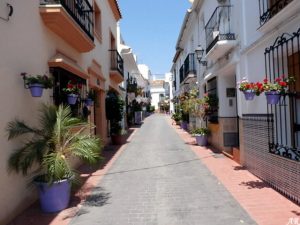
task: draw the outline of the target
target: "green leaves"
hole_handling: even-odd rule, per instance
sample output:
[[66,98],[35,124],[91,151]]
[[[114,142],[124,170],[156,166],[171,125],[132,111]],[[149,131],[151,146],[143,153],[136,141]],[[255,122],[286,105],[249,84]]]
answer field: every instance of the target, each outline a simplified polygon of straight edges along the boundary
[[82,122],[80,119],[71,117],[71,111],[70,107],[61,105],[57,108],[51,105],[42,105],[39,118],[39,129],[33,128],[27,125],[23,121],[17,120],[9,122],[7,126],[8,138],[10,140],[25,134],[31,134],[29,140],[27,140],[23,146],[15,150],[10,157],[8,163],[8,169],[23,173],[22,174],[26,176],[36,162],[39,167],[40,175],[44,174],[46,179],[49,184],[62,179],[73,177],[75,173],[72,169],[69,162],[70,158],[77,157],[89,163],[95,163],[99,160],[102,147],[100,140],[92,135],[89,134],[91,127],[89,124]]

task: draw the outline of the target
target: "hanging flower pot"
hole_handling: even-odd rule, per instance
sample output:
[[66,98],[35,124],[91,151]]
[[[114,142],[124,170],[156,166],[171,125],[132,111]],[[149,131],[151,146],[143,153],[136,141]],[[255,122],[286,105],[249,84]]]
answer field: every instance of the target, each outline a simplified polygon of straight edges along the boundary
[[275,91],[267,91],[269,92],[265,92],[265,93],[267,100],[267,104],[278,104],[281,96],[280,93],[281,92]]
[[92,99],[88,98],[85,100],[86,105],[88,106],[92,106],[94,101]]
[[255,95],[255,91],[251,90],[246,90],[244,91],[243,91],[245,98],[247,101],[252,100],[254,99]]
[[37,83],[33,84],[30,84],[29,87],[32,97],[41,97],[43,93],[44,85],[42,84]]
[[68,104],[72,105],[76,104],[78,96],[79,95],[73,94],[68,94],[68,99],[67,97],[68,103]]

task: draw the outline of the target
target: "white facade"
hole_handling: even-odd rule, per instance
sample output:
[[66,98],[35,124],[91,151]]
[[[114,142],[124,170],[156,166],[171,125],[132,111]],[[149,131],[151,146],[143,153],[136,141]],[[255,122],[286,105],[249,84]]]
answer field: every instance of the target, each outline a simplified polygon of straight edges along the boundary
[[[299,41],[300,1],[296,0],[286,1],[279,1],[259,0],[255,1],[239,0],[194,0],[191,7],[187,12],[181,28],[177,43],[171,71],[174,76],[175,87],[173,90],[175,97],[197,85],[201,97],[204,92],[212,93],[218,97],[218,105],[217,120],[209,121],[208,126],[212,131],[210,143],[247,167],[254,173],[268,182],[285,194],[300,202],[300,192],[298,180],[299,174],[295,169],[300,157],[299,153],[300,145],[300,111],[299,104],[300,86]],[[297,81],[289,86],[287,94],[281,94],[279,104],[268,104],[264,93],[251,100],[246,100],[243,93],[237,89],[237,82],[245,78],[250,82],[262,82],[266,78],[271,82],[283,76],[293,76]],[[191,66],[188,56],[193,54],[199,44],[205,50],[201,59],[197,59],[196,55],[192,56],[195,63]]]
[[151,101],[151,105],[155,107],[155,110],[159,110],[159,103],[160,101],[165,99],[165,95],[164,80],[154,80],[150,83]]
[[[0,19],[0,49],[0,75],[2,79],[0,83],[0,101],[1,105],[0,130],[0,138],[1,152],[0,163],[1,167],[0,174],[1,178],[0,182],[1,190],[0,197],[1,201],[0,224],[5,224],[37,198],[34,189],[28,189],[28,178],[14,173],[7,174],[7,161],[9,156],[15,148],[19,146],[22,139],[18,141],[8,141],[5,129],[7,123],[17,117],[31,124],[36,124],[40,103],[53,104],[54,95],[52,89],[44,90],[42,98],[35,98],[31,97],[29,90],[24,88],[24,83],[20,73],[25,72],[32,75],[41,74],[54,75],[49,67],[62,68],[86,81],[87,87],[96,89],[99,101],[96,107],[97,117],[96,122],[93,108],[89,120],[96,123],[98,135],[105,141],[107,141],[104,98],[105,100],[105,91],[111,88],[118,90],[118,82],[114,82],[111,78],[111,56],[109,50],[117,48],[118,33],[117,28],[117,21],[121,18],[116,1],[90,1],[92,6],[100,10],[101,14],[95,25],[95,30],[89,30],[95,39],[93,41],[58,3],[54,6],[40,5],[40,1],[30,0],[26,1],[9,1],[14,10],[8,21]],[[9,12],[6,2],[0,1],[0,16],[6,18]],[[63,23],[55,24],[56,21],[63,21]],[[57,13],[53,16],[52,9]],[[52,19],[55,15],[58,20]]]
[[173,95],[173,77],[172,73],[166,73],[165,76],[165,83],[168,83],[169,87],[168,92],[169,90],[168,96],[169,96],[170,112],[174,112],[175,111],[174,109],[174,105],[173,101],[170,100],[172,100],[174,96]]

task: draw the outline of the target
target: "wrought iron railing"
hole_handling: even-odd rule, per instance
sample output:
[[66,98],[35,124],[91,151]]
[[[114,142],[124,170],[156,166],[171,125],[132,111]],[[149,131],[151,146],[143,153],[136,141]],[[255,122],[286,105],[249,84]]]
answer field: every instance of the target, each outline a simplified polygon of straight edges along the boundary
[[265,72],[271,82],[273,82],[279,77],[283,75],[286,76],[294,76],[296,80],[295,84],[290,86],[288,92],[281,96],[280,104],[274,105],[267,105],[267,112],[273,116],[268,125],[269,148],[270,152],[293,160],[300,161],[300,66],[299,62],[300,54],[300,28],[292,34],[285,33],[281,36],[277,38],[273,45],[265,49]]
[[182,83],[185,77],[184,76],[184,65],[182,65],[179,71],[180,85]]
[[195,54],[193,53],[189,53],[191,54],[188,54],[184,62],[184,76],[186,77],[190,74],[196,74],[195,59]]
[[117,50],[109,50],[111,53],[111,70],[117,70],[124,78],[124,64],[123,60],[121,56],[118,52]]
[[47,5],[60,4],[76,22],[81,28],[89,37],[92,40],[94,40],[94,23],[93,8],[90,3],[86,0],[40,0],[40,5]]
[[225,6],[218,6],[213,13],[211,17],[207,23],[205,27],[206,39],[206,53],[208,53],[219,40],[235,40],[235,34],[232,32],[231,27],[232,20],[231,19],[231,7],[233,6],[227,5]]
[[259,4],[260,20],[260,24],[261,26],[265,24],[268,21],[275,15],[289,4],[289,3],[293,1],[294,0],[259,0]]

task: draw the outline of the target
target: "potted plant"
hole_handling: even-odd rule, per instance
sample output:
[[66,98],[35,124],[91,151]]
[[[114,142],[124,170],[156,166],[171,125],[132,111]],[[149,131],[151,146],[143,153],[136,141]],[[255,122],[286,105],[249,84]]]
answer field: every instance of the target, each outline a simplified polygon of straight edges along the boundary
[[94,102],[96,98],[96,94],[95,90],[91,89],[90,88],[87,94],[87,97],[85,102],[87,106],[89,106],[93,105]]
[[121,121],[122,121],[124,114],[124,101],[118,96],[113,92],[108,92],[105,103],[106,103],[106,117],[110,122],[110,131],[111,139],[113,144],[121,144],[120,141],[115,141],[118,140],[122,140],[121,136],[125,133],[122,133]]
[[45,75],[34,75],[36,76],[31,75],[27,75],[27,73],[21,73],[22,78],[23,76],[24,84],[25,88],[31,89],[30,90],[32,97],[41,97],[43,93],[43,89],[53,88],[53,80],[48,77]]
[[259,96],[262,91],[263,93],[263,84],[259,82],[256,83],[250,82],[245,78],[243,78],[242,81],[238,82],[238,89],[243,92],[245,99],[249,101],[254,99],[255,95]]
[[175,121],[176,125],[180,125],[180,122],[182,118],[182,115],[181,114],[176,112],[177,113],[175,113],[172,115],[172,119]]
[[78,83],[75,82],[77,81],[70,80],[68,83],[66,88],[63,88],[63,90],[67,95],[68,104],[72,105],[76,104],[80,91],[82,87],[82,84]]
[[201,146],[207,146],[208,142],[208,136],[210,132],[208,128],[203,127],[201,128],[195,128],[195,129],[191,131],[192,136],[194,136],[198,145]]
[[284,95],[288,89],[289,85],[295,82],[295,81],[294,77],[285,77],[283,74],[282,76],[275,79],[274,83],[270,82],[267,78],[264,79],[263,84],[263,89],[265,93],[267,100],[267,104],[278,104],[280,100],[281,95]]
[[[75,170],[71,168],[70,161],[71,158],[77,157],[89,163],[94,163],[98,161],[100,157],[100,152],[102,147],[99,139],[90,134],[86,134],[85,130],[90,130],[90,125],[77,118],[72,118],[70,107],[61,105],[58,107],[51,105],[43,105],[40,111],[39,123],[39,127],[33,127],[20,120],[16,119],[7,124],[8,139],[11,140],[24,135],[27,137],[23,146],[16,148],[9,158],[8,165],[9,169],[25,175],[31,172],[35,175],[32,180],[36,185],[39,191],[41,208],[45,212],[57,212],[67,207],[69,203],[71,182],[76,175]],[[33,168],[38,168],[34,172]]]
[[122,128],[120,124],[120,122],[116,121],[112,121],[110,128],[111,126],[110,134],[111,132],[111,140],[114,145],[122,145],[124,142],[123,138],[126,133]]

